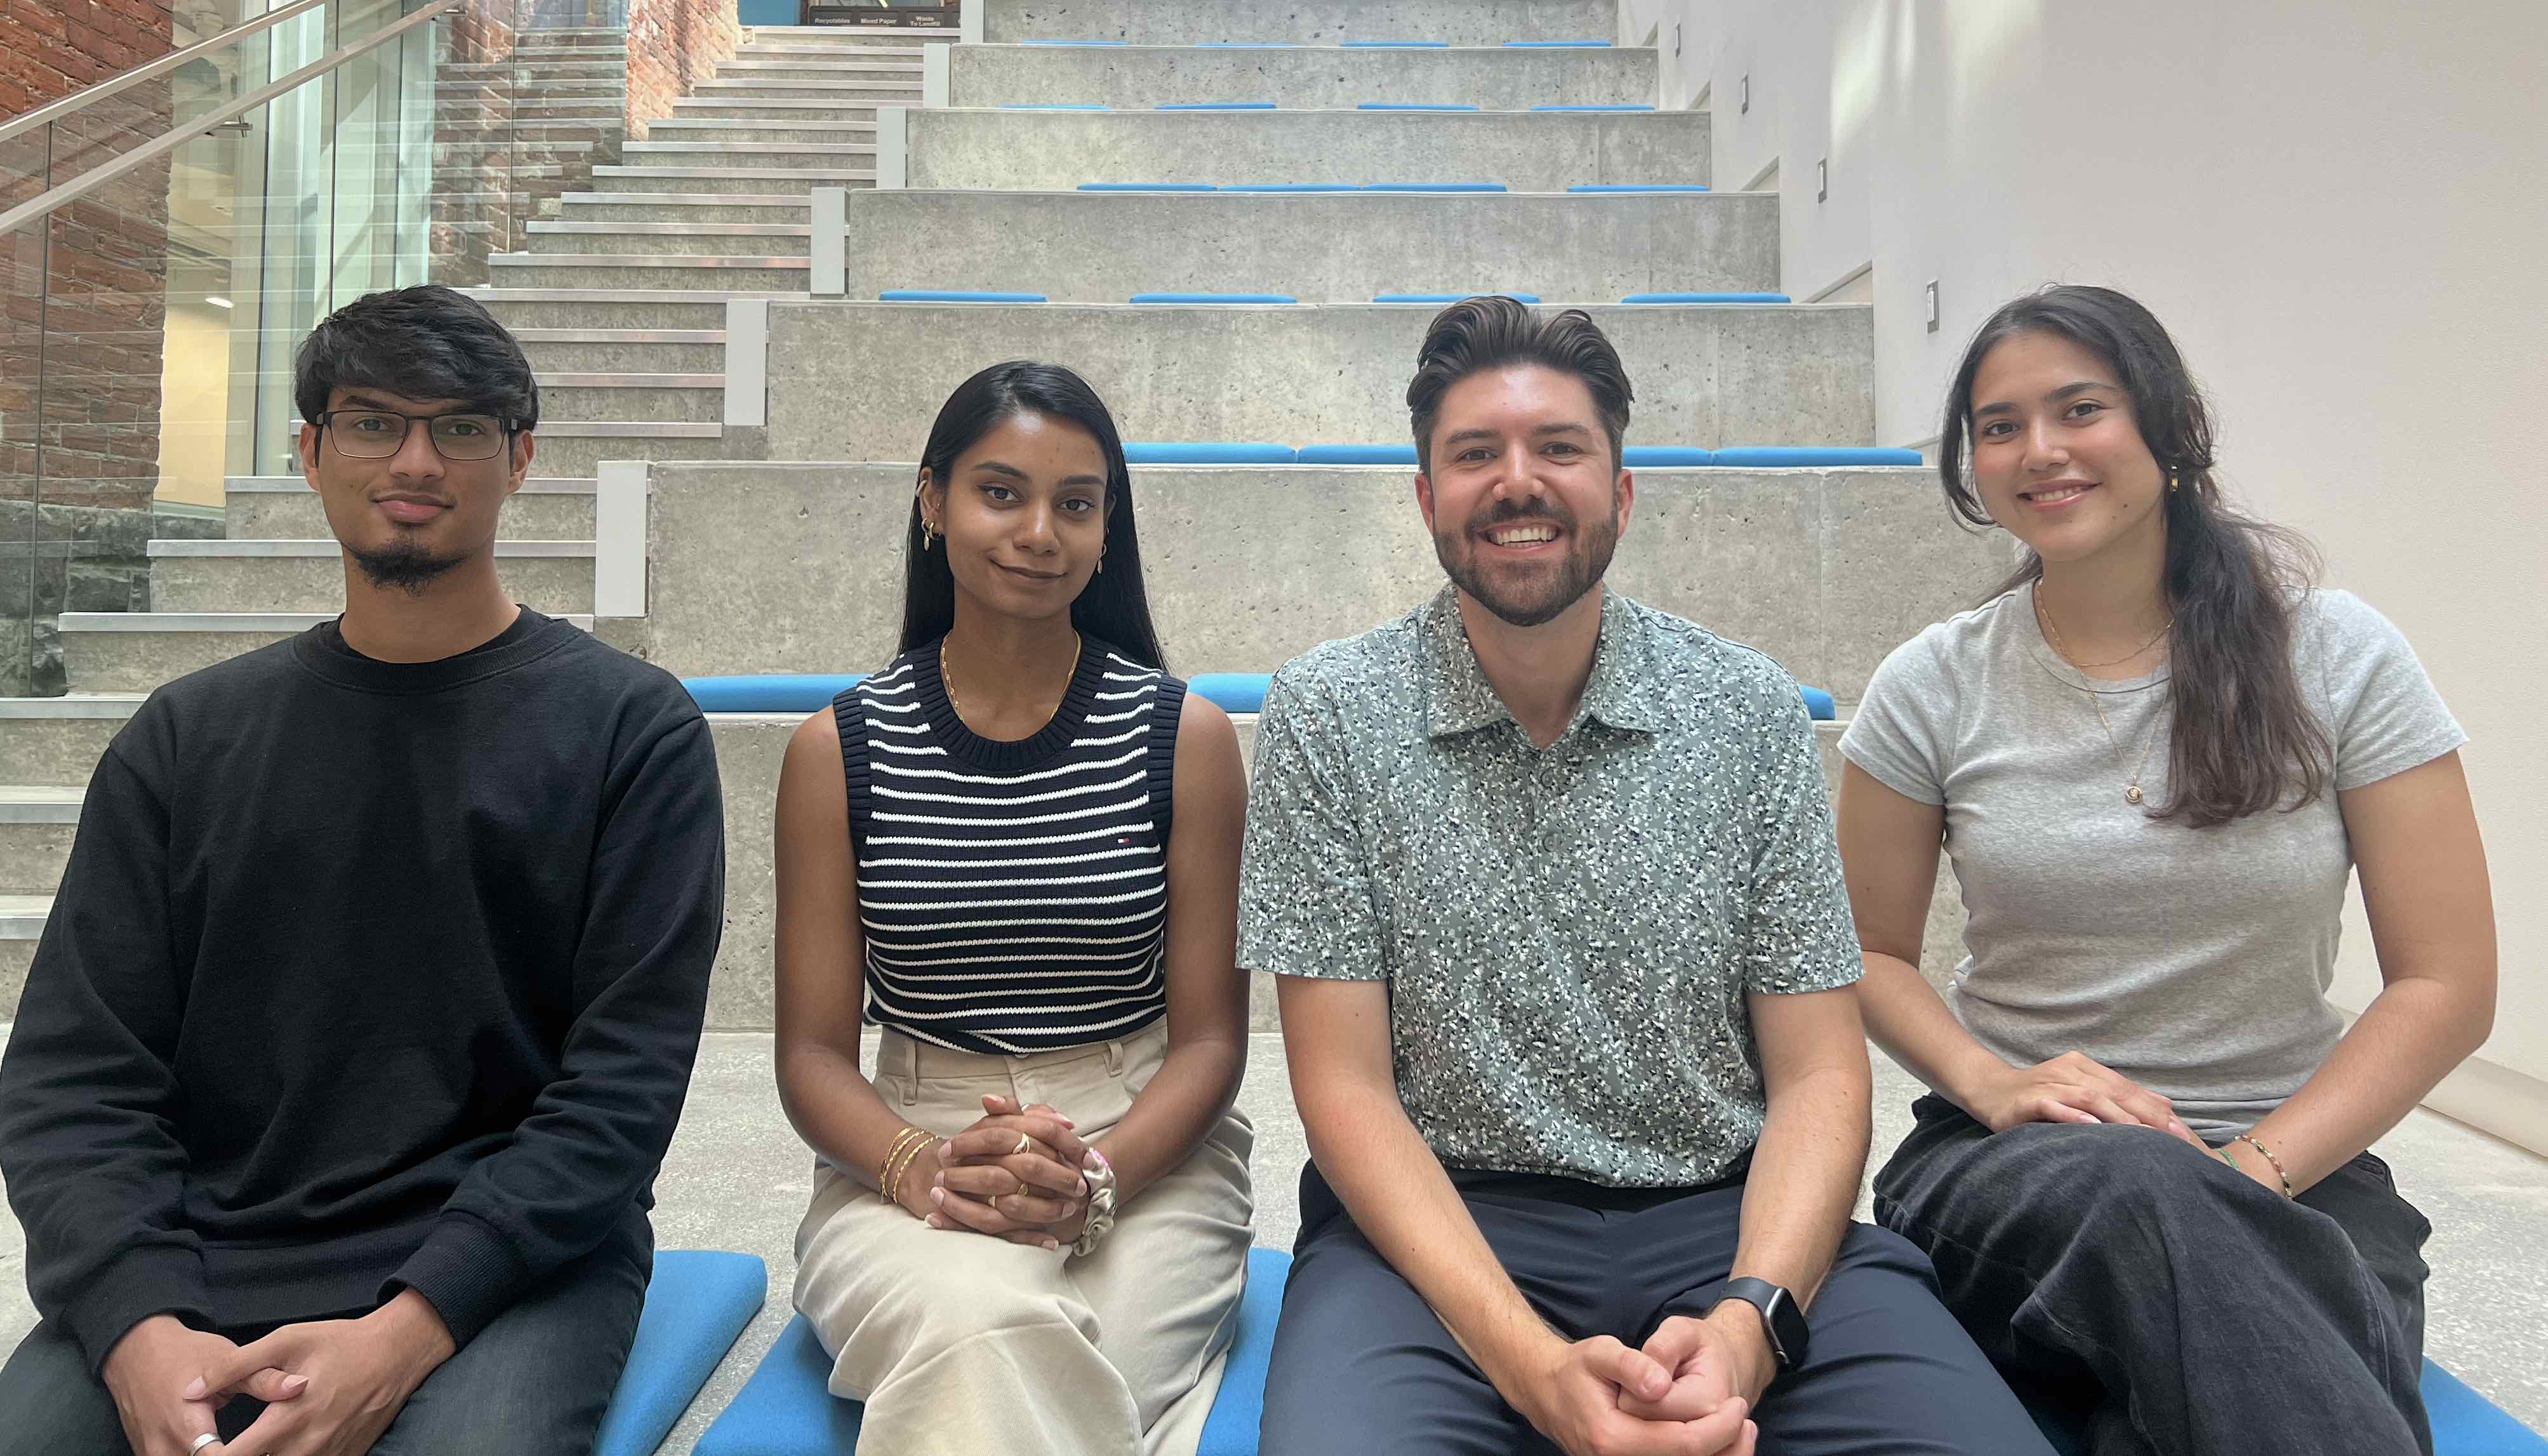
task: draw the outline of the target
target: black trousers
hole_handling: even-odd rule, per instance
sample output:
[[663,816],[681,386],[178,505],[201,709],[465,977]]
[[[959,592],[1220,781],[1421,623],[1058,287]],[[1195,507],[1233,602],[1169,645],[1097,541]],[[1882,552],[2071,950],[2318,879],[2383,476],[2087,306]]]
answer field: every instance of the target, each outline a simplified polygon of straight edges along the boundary
[[[1262,1425],[1260,1456],[1505,1456],[1558,1450],[1507,1406],[1416,1293],[1367,1242],[1313,1165],[1302,1173],[1302,1225],[1274,1346]],[[2050,1448],[2003,1381],[1939,1301],[1925,1258],[1899,1236],[1854,1224],[1810,1312],[1810,1359],[1773,1384],[1756,1412],[1763,1452],[1792,1456],[2048,1456]],[[1463,1198],[1500,1262],[1539,1313],[1571,1340],[1607,1333],[1635,1346],[1671,1315],[1703,1315],[1728,1277],[1739,1229],[1741,1181],[1695,1190],[1616,1190],[1556,1178],[1455,1172]]]
[[[372,1451],[373,1456],[585,1456],[591,1446],[632,1343],[650,1273],[644,1258],[614,1241],[537,1286],[424,1380]],[[0,1456],[132,1456],[112,1396],[89,1371],[77,1341],[47,1321],[29,1333],[0,1373]],[[262,1410],[260,1403],[242,1396],[218,1413],[219,1434],[234,1439]],[[219,1331],[241,1344],[273,1330],[270,1325]]]
[[2425,1266],[2419,1251],[2431,1225],[2398,1194],[2386,1164],[2367,1152],[2291,1201],[2159,1132],[2126,1126],[2028,1124],[1995,1136],[1943,1098],[1928,1095],[1914,1105],[1917,1126],[1874,1180],[1878,1220],[1929,1251],[1948,1305],[2033,1404],[2067,1413],[2093,1456],[2393,1456],[2433,1450],[2419,1393]]

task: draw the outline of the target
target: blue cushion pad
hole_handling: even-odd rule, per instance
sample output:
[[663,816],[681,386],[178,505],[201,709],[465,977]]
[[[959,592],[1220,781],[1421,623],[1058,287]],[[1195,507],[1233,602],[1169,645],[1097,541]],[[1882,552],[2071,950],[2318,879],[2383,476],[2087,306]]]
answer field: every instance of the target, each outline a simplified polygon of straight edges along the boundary
[[[849,1456],[857,1445],[862,1407],[828,1393],[832,1364],[801,1315],[790,1322],[749,1381],[695,1446],[695,1456]],[[1256,1456],[1268,1360],[1291,1259],[1287,1252],[1255,1247],[1248,1256],[1248,1282],[1219,1393],[1202,1434],[1197,1456]]]
[[1402,465],[1412,467],[1418,462],[1413,444],[1356,444],[1334,443],[1303,446],[1298,453],[1298,463],[1305,465]]
[[[2548,1456],[2548,1439],[2533,1432],[2429,1359],[2423,1363],[2420,1384],[2434,1441],[2435,1456]],[[2062,1408],[2049,1400],[2029,1398],[2033,1394],[2021,1388],[2020,1394],[2045,1436],[2061,1456],[2078,1456],[2086,1449],[2082,1411]]]
[[651,1456],[763,1305],[768,1291],[767,1265],[759,1256],[714,1250],[670,1250],[657,1253],[638,1327],[614,1395],[591,1449],[594,1456]]
[[1924,463],[1917,451],[1885,447],[1792,446],[1724,446],[1714,450],[1714,463],[1720,467],[1749,468],[1785,468],[1796,467],[1851,468],[1882,466],[1917,466]]
[[1272,442],[1145,442],[1125,443],[1128,463],[1147,465],[1237,465],[1294,463],[1295,453],[1291,446]]
[[[828,705],[837,695],[864,679],[865,674],[769,675],[698,677],[682,680],[703,713],[811,713]],[[1229,712],[1260,712],[1268,676],[1261,674],[1200,674],[1190,680],[1188,687]]]

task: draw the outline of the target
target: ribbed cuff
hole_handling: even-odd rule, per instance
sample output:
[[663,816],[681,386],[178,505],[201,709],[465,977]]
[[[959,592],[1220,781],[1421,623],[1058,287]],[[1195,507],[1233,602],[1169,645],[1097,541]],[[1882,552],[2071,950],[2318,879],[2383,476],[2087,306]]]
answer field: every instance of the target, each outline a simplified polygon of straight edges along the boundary
[[84,1351],[91,1375],[98,1375],[115,1344],[142,1320],[160,1314],[192,1316],[200,1325],[211,1319],[200,1254],[191,1249],[161,1245],[131,1249],[106,1266],[92,1285],[60,1311],[60,1321]]
[[484,1223],[469,1215],[447,1213],[438,1219],[424,1242],[382,1287],[384,1303],[402,1288],[411,1288],[431,1304],[457,1345],[463,1347],[517,1299],[529,1277],[510,1245]]

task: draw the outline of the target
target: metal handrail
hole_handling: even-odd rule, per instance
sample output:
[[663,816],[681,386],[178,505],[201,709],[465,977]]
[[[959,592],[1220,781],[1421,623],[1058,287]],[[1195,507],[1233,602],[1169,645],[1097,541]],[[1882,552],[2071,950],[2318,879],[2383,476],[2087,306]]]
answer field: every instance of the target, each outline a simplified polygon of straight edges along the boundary
[[432,0],[415,12],[354,44],[323,56],[265,87],[192,121],[0,216],[1,237],[85,196],[118,177],[170,152],[208,132],[336,68],[424,23],[459,7],[466,0]]
[[0,143],[70,115],[142,82],[167,74],[190,60],[259,33],[325,4],[329,0],[297,0],[283,9],[271,11],[210,39],[165,54],[157,59],[58,99],[0,125]]

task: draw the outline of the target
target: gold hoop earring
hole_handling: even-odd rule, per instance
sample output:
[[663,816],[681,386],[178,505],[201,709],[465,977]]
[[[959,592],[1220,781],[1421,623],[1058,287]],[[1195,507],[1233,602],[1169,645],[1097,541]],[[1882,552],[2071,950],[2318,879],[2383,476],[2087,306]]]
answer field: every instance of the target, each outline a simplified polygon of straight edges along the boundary
[[2175,472],[2170,472],[2168,490],[2170,494],[2177,494],[2181,489],[2181,480]]
[[923,519],[920,524],[920,529],[923,539],[923,548],[924,554],[934,546],[937,533],[927,520]]

